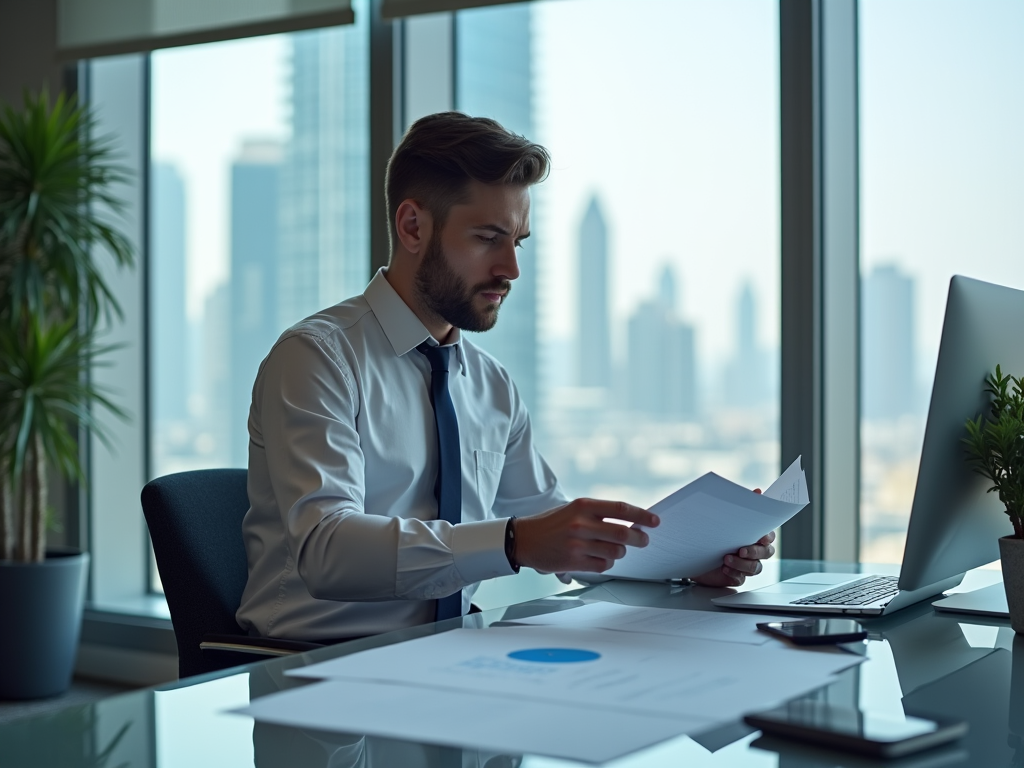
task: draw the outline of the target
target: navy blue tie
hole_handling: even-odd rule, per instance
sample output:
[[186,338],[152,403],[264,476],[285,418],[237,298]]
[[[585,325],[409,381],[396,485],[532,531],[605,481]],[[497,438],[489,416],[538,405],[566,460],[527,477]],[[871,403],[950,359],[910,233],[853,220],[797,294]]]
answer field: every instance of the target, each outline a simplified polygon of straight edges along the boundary
[[[425,341],[416,348],[425,355],[431,365],[431,402],[434,410],[437,434],[439,465],[434,491],[438,504],[438,518],[455,525],[461,522],[462,512],[461,488],[462,484],[461,453],[457,417],[448,386],[450,348],[434,346]],[[436,621],[462,616],[462,591],[437,600]]]

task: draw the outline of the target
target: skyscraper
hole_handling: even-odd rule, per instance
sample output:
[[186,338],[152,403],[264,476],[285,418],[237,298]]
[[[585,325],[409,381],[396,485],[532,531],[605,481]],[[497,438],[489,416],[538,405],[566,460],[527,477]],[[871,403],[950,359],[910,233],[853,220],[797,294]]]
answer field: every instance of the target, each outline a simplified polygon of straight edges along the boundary
[[761,346],[757,336],[757,308],[753,285],[749,281],[743,283],[736,300],[735,355],[726,365],[722,390],[726,407],[752,407],[764,405],[772,398],[772,391],[769,352]]
[[[532,10],[530,4],[458,12],[456,16],[457,71],[456,76],[456,105],[459,110],[475,116],[491,117],[513,132],[535,139],[533,87],[533,55]],[[513,284],[507,303],[502,305],[497,323],[492,330],[472,336],[472,341],[497,358],[510,373],[526,405],[536,414],[540,407],[538,385],[537,280],[538,258],[543,244],[536,224],[541,215],[535,194],[531,213],[532,235],[517,252],[521,275]]]
[[658,285],[658,299],[661,304],[668,309],[674,312],[676,307],[677,299],[677,284],[675,274],[670,265],[666,264],[662,270]]
[[862,281],[861,347],[862,351],[861,397],[864,418],[890,419],[911,413],[915,406],[916,384],[913,348],[914,338],[913,318],[914,308],[914,288],[912,278],[902,273],[896,265],[876,266]]
[[628,321],[628,399],[630,410],[659,418],[690,420],[696,418],[698,411],[695,328],[679,319],[675,305],[675,276],[667,266],[659,281],[657,299],[642,302]]
[[156,162],[152,167],[151,230],[151,294],[152,309],[151,346],[159,352],[153,356],[152,403],[154,422],[159,423],[186,421],[189,390],[186,305],[186,245],[185,189],[183,181],[175,166]]
[[611,360],[610,327],[608,300],[608,279],[609,261],[607,227],[598,199],[595,195],[590,200],[580,226],[578,263],[579,287],[578,314],[578,381],[581,387],[611,387]]
[[210,292],[204,303],[202,324],[203,328],[202,341],[203,381],[202,398],[203,404],[202,433],[196,442],[201,445],[200,450],[213,465],[225,466],[231,464],[233,459],[232,452],[231,416],[233,403],[230,393],[230,350],[232,342],[229,336],[231,309],[231,290],[226,282],[220,284]]
[[286,151],[281,177],[277,326],[282,330],[317,310],[362,292],[369,279],[369,119],[368,26],[364,24],[293,34],[291,86],[291,139]]
[[277,312],[277,274],[279,258],[278,238],[279,183],[283,148],[277,142],[246,142],[231,169],[231,263],[230,364],[228,375],[230,383],[229,414],[230,455],[232,466],[246,466],[248,458],[248,441],[247,422],[252,388],[260,362],[265,357],[281,330]]

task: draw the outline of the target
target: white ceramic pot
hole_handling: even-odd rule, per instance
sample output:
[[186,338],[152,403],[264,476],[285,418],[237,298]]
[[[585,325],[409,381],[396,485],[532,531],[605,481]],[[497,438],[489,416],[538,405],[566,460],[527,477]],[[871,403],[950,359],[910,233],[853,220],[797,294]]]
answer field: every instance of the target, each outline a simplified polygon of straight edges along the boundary
[[1003,579],[1012,628],[1018,633],[1024,634],[1024,539],[1008,536],[999,539]]

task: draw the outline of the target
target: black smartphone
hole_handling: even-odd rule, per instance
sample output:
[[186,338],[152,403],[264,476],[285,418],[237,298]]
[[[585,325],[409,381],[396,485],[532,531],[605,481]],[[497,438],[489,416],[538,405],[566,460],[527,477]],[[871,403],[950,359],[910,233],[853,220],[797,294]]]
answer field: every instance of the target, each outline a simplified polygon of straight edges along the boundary
[[745,716],[743,721],[767,734],[796,739],[837,749],[883,758],[896,758],[934,747],[962,737],[967,734],[968,724],[962,721],[930,719],[908,716],[901,719],[874,715],[858,710],[836,707],[816,701],[800,700],[774,709]]
[[798,645],[832,644],[858,641],[867,638],[867,631],[853,619],[828,619],[810,619],[776,622],[756,623],[758,629],[787,639]]

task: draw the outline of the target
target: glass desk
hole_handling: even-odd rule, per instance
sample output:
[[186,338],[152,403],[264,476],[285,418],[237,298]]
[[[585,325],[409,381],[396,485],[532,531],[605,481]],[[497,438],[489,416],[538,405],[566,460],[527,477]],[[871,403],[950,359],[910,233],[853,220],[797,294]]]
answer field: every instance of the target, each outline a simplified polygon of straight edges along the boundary
[[[283,675],[289,668],[460,626],[483,626],[501,620],[567,608],[580,596],[634,605],[713,610],[708,600],[724,590],[615,581],[503,609],[227,670],[14,722],[0,728],[0,765],[4,768],[194,768],[198,766],[280,768],[552,768],[582,764],[529,755],[500,755],[377,738],[264,725],[224,711],[270,693],[308,683]],[[877,765],[923,768],[954,766],[1024,766],[1024,636],[1017,637],[1006,622],[934,612],[927,601],[887,617],[864,622],[871,633],[863,648],[868,660],[807,697],[884,714],[932,712],[970,721],[970,734],[959,743],[886,764],[767,738],[738,722],[693,737],[682,736],[606,764],[620,768],[675,766],[825,768]],[[804,561],[785,561],[772,563],[765,573],[749,581],[745,589],[807,572],[852,570],[850,566]],[[586,739],[586,722],[566,722],[565,728]],[[872,566],[866,570],[896,573],[896,569]]]

